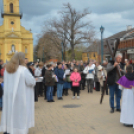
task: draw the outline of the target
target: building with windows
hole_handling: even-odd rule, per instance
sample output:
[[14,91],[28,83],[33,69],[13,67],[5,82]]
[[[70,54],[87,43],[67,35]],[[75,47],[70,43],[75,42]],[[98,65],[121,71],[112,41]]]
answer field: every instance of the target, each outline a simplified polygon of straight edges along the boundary
[[[115,41],[118,37],[120,39],[120,43],[117,51],[118,52],[122,53],[123,57],[122,62],[124,62],[124,59],[130,59],[128,60],[134,59],[134,28],[131,27],[133,26],[127,26],[127,29],[123,31],[117,33],[107,38],[103,39],[104,51],[104,55],[103,59],[108,61],[113,57],[111,57],[107,43],[107,39],[112,48],[114,51],[115,45]],[[82,57],[83,61],[89,61],[89,59],[93,59],[99,62],[100,62],[101,56],[101,41],[97,41],[99,42],[96,42],[96,44],[93,44],[90,46],[83,52]]]
[[100,48],[101,50],[100,45],[100,41],[96,42],[95,42],[92,44],[87,48],[85,48],[87,49],[83,51],[82,56],[82,60],[85,62],[89,62],[90,60],[91,59],[96,61],[99,62],[101,61],[101,57],[100,54],[101,56],[100,52]]
[[23,52],[25,53],[25,57],[29,59],[31,61],[33,61],[33,36],[31,32],[31,31],[26,30],[22,25],[21,27],[21,20],[23,15],[20,11],[19,4],[19,0],[3,0],[3,8],[1,14],[2,19],[3,17],[3,24],[4,25],[0,26],[0,59],[2,59],[5,61],[9,61],[16,51],[17,52]]
[[128,25],[127,30],[123,31],[122,31],[111,36],[103,40],[104,42],[104,54],[107,59],[110,59],[111,57],[106,41],[107,40],[109,40],[110,46],[111,44],[113,49],[115,48],[115,44],[114,40],[117,38],[121,39],[120,40],[120,43],[118,48],[118,52],[122,53],[123,57],[122,63],[123,61],[124,63],[124,59],[128,59],[130,60],[134,58],[134,28],[133,28],[129,26]]

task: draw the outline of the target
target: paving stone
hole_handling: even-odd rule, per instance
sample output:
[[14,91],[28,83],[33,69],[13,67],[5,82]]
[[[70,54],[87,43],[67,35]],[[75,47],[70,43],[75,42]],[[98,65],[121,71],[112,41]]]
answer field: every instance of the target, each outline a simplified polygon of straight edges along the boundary
[[[72,94],[70,90],[69,92],[70,96],[63,96],[63,100],[61,101],[57,100],[57,97],[54,97],[55,101],[54,103],[47,103],[44,99],[43,97],[39,97],[39,102],[35,102],[35,127],[29,130],[29,134],[134,134],[134,129],[125,127],[121,124],[120,123],[120,113],[116,112],[113,114],[110,113],[109,100],[109,96],[106,95],[104,98],[103,104],[100,105],[99,100],[100,102],[101,93],[99,92],[94,91],[93,94],[88,94],[87,90],[81,91],[80,101],[76,99],[72,100]],[[65,105],[80,105],[80,107],[73,108],[64,108]]]

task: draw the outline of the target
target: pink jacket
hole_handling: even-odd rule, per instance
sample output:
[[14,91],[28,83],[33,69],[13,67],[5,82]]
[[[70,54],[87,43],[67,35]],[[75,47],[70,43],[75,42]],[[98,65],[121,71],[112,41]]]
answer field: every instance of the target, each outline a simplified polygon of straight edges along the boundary
[[[81,77],[79,73],[77,72],[73,72],[70,77],[70,79],[72,82],[72,86],[77,87],[81,84],[78,83],[81,81]],[[74,81],[77,80],[76,82]]]

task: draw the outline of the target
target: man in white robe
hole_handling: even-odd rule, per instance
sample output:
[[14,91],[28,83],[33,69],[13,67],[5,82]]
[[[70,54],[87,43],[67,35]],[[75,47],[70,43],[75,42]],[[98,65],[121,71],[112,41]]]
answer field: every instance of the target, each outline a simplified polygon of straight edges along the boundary
[[126,72],[125,76],[121,77],[117,83],[118,85],[119,83],[119,89],[122,90],[122,102],[121,111],[120,122],[124,124],[124,125],[130,127],[128,126],[133,126],[134,128],[134,73],[132,73],[133,68],[132,67],[131,65],[128,65],[126,69],[128,70],[126,70],[127,74]]
[[10,134],[27,134],[29,128],[34,127],[34,88],[36,81],[29,71],[25,66],[19,65],[19,66],[16,72],[14,73],[9,73],[6,71],[5,70],[4,77],[4,87],[3,104],[3,108],[2,115],[1,119],[0,132],[6,132]]
[[134,89],[129,89],[121,87],[123,86],[118,86],[120,87],[118,88],[122,90],[122,102],[121,109],[120,122],[126,126],[133,126],[134,128]]

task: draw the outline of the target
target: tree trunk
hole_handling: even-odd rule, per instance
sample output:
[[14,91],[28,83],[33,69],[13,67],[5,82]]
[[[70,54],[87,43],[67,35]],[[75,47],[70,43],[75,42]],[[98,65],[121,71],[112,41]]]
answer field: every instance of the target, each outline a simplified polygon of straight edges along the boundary
[[71,59],[74,60],[75,58],[75,53],[74,46],[71,46]]

